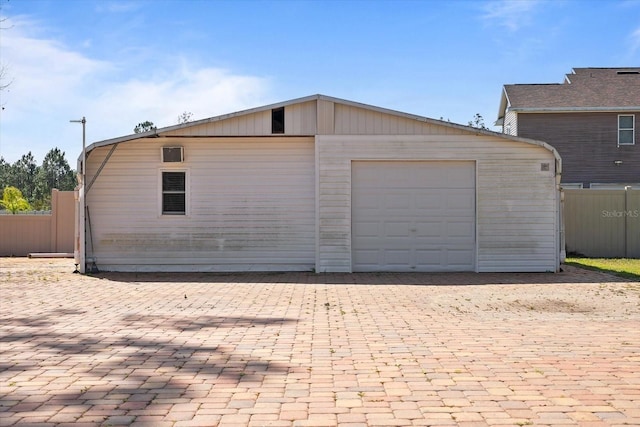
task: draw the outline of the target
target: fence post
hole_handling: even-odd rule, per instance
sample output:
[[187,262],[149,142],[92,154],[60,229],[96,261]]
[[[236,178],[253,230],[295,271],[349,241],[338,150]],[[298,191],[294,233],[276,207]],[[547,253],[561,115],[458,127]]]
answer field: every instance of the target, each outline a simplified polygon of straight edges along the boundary
[[51,211],[50,224],[51,232],[50,247],[49,252],[57,252],[57,231],[58,201],[59,189],[52,189],[51,198]]
[[628,235],[630,227],[629,226],[629,222],[633,216],[630,213],[630,204],[629,199],[631,186],[625,186],[624,189],[625,192],[624,205],[624,257],[628,258],[630,253],[629,248],[629,240]]

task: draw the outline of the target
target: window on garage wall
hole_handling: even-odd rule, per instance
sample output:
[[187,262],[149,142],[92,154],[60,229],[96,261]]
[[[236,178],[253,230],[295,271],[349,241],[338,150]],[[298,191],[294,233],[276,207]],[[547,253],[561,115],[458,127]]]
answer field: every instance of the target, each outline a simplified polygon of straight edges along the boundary
[[162,175],[161,179],[162,183],[162,198],[161,209],[162,215],[186,215],[187,211],[187,175],[186,171],[162,171]]

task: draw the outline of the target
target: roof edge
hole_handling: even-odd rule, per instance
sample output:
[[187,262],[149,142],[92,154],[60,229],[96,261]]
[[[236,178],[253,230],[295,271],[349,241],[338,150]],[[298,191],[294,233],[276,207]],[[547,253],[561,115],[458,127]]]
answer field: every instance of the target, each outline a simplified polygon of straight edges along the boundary
[[541,146],[554,153],[557,159],[561,159],[555,149],[544,142],[505,134],[487,129],[482,129],[460,124],[426,117],[362,103],[318,94],[309,96],[302,97],[226,114],[209,118],[161,128],[148,131],[95,142],[86,147],[87,154],[95,149],[106,146],[139,139],[160,137],[163,133],[199,125],[216,122],[230,118],[246,115],[310,101],[323,100],[345,105],[393,115],[431,124],[447,127],[454,129],[485,136],[496,137],[513,141],[518,141]]
[[570,112],[614,112],[618,111],[623,112],[627,112],[640,111],[640,106],[615,107],[510,107],[507,111],[518,112],[544,113],[547,112],[555,113]]

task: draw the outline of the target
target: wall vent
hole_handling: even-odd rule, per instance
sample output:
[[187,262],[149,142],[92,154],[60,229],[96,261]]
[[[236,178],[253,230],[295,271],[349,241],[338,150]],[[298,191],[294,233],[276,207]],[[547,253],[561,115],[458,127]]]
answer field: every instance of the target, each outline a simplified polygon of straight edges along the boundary
[[183,147],[180,146],[176,147],[162,147],[162,163],[179,163],[184,161],[184,154]]
[[272,134],[285,134],[285,112],[284,107],[279,107],[281,108],[276,108],[272,109]]

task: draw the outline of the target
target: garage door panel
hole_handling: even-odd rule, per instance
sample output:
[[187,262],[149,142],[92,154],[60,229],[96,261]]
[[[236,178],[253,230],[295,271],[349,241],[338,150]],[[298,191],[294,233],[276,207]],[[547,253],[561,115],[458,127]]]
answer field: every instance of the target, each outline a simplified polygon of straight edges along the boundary
[[458,266],[462,267],[466,266],[473,261],[473,251],[464,249],[459,250],[447,250],[446,253],[447,260],[447,264],[453,266]]
[[379,222],[375,221],[371,222],[361,222],[357,224],[354,224],[353,228],[353,232],[354,236],[363,238],[368,237],[378,238],[379,234]]
[[410,257],[410,251],[406,249],[391,249],[393,250],[388,250],[384,252],[384,263],[389,266],[408,266]]
[[446,197],[439,192],[435,191],[423,191],[415,194],[414,198],[415,202],[415,207],[419,209],[429,209],[442,210],[446,204]]
[[450,190],[446,197],[446,209],[461,209],[467,212],[474,207],[475,203],[475,190]]
[[362,264],[368,264],[373,265],[378,263],[378,250],[374,249],[369,250],[361,249],[362,250],[357,250],[353,252],[353,261]]
[[450,221],[446,223],[446,236],[449,238],[464,238],[463,242],[472,243],[475,239],[475,227],[470,223],[471,219],[464,221],[457,221],[459,222]]
[[465,164],[460,164],[458,165],[451,165],[449,170],[444,171],[443,176],[447,178],[445,184],[443,187],[451,189],[456,188],[471,188],[475,186],[475,168],[470,169]]
[[352,162],[352,267],[354,271],[473,271],[475,266],[475,164],[470,162],[414,161],[376,161],[366,162]]
[[360,209],[369,208],[376,209],[380,207],[380,194],[373,192],[362,192],[358,198],[353,199],[353,206]]
[[442,237],[443,235],[443,221],[435,221],[421,221],[416,223],[416,237],[421,238],[427,237],[431,238]]
[[409,237],[410,233],[410,229],[411,225],[407,222],[385,222],[384,225],[384,237]]
[[426,268],[434,270],[440,270],[444,265],[444,258],[442,249],[437,249],[424,249],[416,251],[416,264],[420,265],[423,269]]
[[386,194],[383,200],[385,209],[390,210],[405,210],[411,206],[411,195],[407,192],[398,191],[392,194]]

